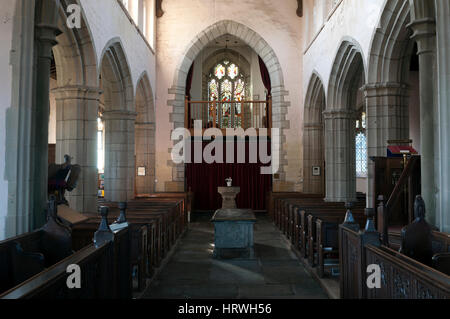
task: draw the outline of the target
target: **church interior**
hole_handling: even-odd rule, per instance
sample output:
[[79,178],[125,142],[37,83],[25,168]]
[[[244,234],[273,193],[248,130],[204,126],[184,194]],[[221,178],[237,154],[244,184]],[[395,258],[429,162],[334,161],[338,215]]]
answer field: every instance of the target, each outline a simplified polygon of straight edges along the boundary
[[3,0],[1,10],[0,97],[0,299],[450,299],[450,1],[444,0]]

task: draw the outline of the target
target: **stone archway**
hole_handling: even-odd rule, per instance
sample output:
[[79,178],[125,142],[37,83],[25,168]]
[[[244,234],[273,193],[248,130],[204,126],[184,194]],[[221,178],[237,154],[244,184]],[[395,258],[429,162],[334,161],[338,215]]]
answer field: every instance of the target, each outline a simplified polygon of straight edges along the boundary
[[105,199],[109,201],[118,202],[126,201],[135,197],[134,185],[135,167],[135,161],[134,157],[135,151],[135,124],[136,116],[132,82],[129,65],[122,46],[119,39],[112,39],[105,47],[101,61],[100,68],[100,87],[103,91],[100,102],[104,110],[102,116],[105,128]]
[[325,149],[326,171],[326,200],[335,202],[356,201],[356,195],[355,139],[356,101],[360,83],[365,80],[364,61],[359,44],[354,39],[345,39],[341,44],[337,53],[330,76],[329,85],[327,96],[327,107],[324,113],[325,125]]
[[88,25],[83,17],[81,21],[81,28],[68,28],[66,22],[66,7],[77,2],[73,0],[61,1],[58,27],[62,32],[56,39],[58,43],[53,49],[53,53],[56,65],[57,87],[50,92],[54,95],[56,102],[56,163],[64,163],[64,155],[68,154],[73,158],[72,162],[81,166],[81,173],[75,190],[66,194],[70,207],[80,212],[97,212],[97,167],[96,163],[97,153],[97,135],[96,124],[100,91],[98,86],[97,60],[93,42],[90,35]]
[[[135,137],[136,169],[136,195],[144,195],[153,193],[155,189],[155,112],[153,94],[147,73],[143,73],[137,85],[135,99],[137,116],[135,126]],[[138,167],[145,168],[145,175],[138,174]]]
[[[365,88],[366,99],[368,108],[369,123],[374,123],[369,129],[369,139],[374,142],[369,152],[369,156],[384,156],[387,140],[409,138],[408,113],[409,100],[407,83],[409,75],[408,65],[413,49],[414,43],[417,43],[419,60],[420,96],[420,105],[425,107],[420,107],[420,122],[422,194],[426,204],[430,223],[436,223],[435,216],[439,208],[435,205],[439,200],[438,169],[435,165],[439,161],[437,153],[439,148],[438,133],[439,114],[437,102],[438,96],[437,88],[436,38],[436,12],[433,1],[408,0],[388,0],[380,18],[381,24],[374,34],[370,51],[370,65],[368,77],[369,81]],[[382,118],[379,114],[387,112],[391,116]],[[369,202],[371,204],[375,201],[373,197]]]
[[[269,72],[272,86],[272,127],[280,129],[280,164],[279,173],[277,176],[279,181],[285,181],[285,168],[288,163],[286,156],[284,129],[289,128],[289,122],[286,118],[287,110],[289,103],[284,100],[288,93],[285,89],[282,69],[279,61],[274,51],[264,39],[257,33],[248,27],[235,21],[227,20],[223,20],[212,25],[200,33],[191,41],[175,71],[173,86],[169,89],[169,93],[174,95],[174,98],[168,101],[168,105],[173,107],[170,119],[174,129],[184,127],[184,108],[186,80],[190,68],[197,55],[212,41],[224,35],[228,34],[236,37],[253,49],[263,60]],[[184,189],[184,165],[174,165],[172,172],[172,181],[180,185],[177,187],[180,191]]]
[[[326,102],[325,93],[322,81],[316,72],[313,72],[309,83],[305,101],[304,114],[303,138],[304,160],[303,164],[304,180],[304,193],[321,194],[325,194],[324,176],[325,172],[324,140],[323,113],[326,107]],[[313,175],[313,167],[320,167],[320,175]]]

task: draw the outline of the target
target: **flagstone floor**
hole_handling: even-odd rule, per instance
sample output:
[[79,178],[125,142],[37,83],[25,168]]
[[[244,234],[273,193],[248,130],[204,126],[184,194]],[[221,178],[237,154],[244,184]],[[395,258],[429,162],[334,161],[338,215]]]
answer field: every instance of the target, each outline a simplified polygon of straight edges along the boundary
[[189,225],[189,229],[181,240],[174,253],[168,262],[155,279],[144,294],[144,298],[157,299],[267,299],[323,299],[328,297],[321,287],[309,274],[291,251],[288,244],[279,232],[267,217],[259,216],[255,228],[255,258],[250,260],[221,260],[213,259],[214,228],[209,219],[211,215],[202,215],[196,214],[196,219]]

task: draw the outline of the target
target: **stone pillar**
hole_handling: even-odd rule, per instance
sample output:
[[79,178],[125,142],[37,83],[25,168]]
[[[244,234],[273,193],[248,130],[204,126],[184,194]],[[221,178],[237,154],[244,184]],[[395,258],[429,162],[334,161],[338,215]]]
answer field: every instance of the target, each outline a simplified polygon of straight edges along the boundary
[[97,127],[98,107],[100,95],[99,88],[83,86],[69,86],[56,88],[52,91],[56,97],[57,123],[56,162],[61,164],[64,160],[64,155],[69,154],[73,159],[71,163],[81,165],[81,173],[75,191],[65,193],[71,207],[75,210],[82,213],[96,213],[97,209],[97,186],[98,182],[97,159]]
[[[409,135],[409,119],[408,88],[406,84],[394,83],[376,83],[363,86],[365,95],[365,99],[367,107],[367,126],[366,130],[367,134],[368,157],[375,156],[381,156],[385,157],[387,153],[388,140],[408,139]],[[368,183],[367,206],[370,208],[376,208],[376,200],[379,194],[374,194],[373,184],[374,180],[373,172],[374,164],[369,158],[368,163]]]
[[135,125],[136,113],[128,111],[105,111],[103,115],[105,126],[105,199],[109,201],[118,202],[122,202],[135,198],[134,190],[135,164]]
[[145,122],[136,122],[135,128],[136,144],[136,167],[145,167],[146,169],[145,176],[136,176],[136,194],[150,194],[154,192],[155,168],[155,123]]
[[33,221],[32,228],[40,228],[46,221],[46,217],[48,181],[48,136],[49,110],[50,72],[52,57],[52,48],[57,44],[56,37],[60,32],[57,26],[57,16],[59,1],[53,0],[42,0],[37,5],[37,10],[39,17],[36,21],[35,38],[36,58],[34,91],[35,95],[35,101],[32,113],[32,134],[31,138],[34,142],[32,148],[32,157],[30,162],[32,163],[32,181]]
[[[323,138],[323,123],[313,123],[311,124],[305,124],[303,132],[304,136],[304,174],[304,188],[303,192],[313,194],[321,194],[324,190],[323,180],[324,168],[324,159],[323,155],[324,151]],[[312,168],[316,166],[321,168],[321,176],[312,176]]]
[[447,0],[435,0],[436,8],[437,52],[438,100],[439,120],[439,145],[438,149],[439,155],[439,176],[438,174],[439,189],[437,205],[438,217],[435,224],[439,225],[441,231],[446,232],[450,232],[450,136],[450,44],[450,35],[448,25],[450,18],[450,2]]
[[438,122],[436,72],[436,27],[434,18],[430,15],[435,13],[426,10],[427,3],[421,1],[411,0],[411,22],[408,26],[414,31],[412,38],[417,42],[418,50],[420,73],[420,86],[421,150],[421,173],[422,195],[426,205],[427,213],[427,221],[431,224],[436,224],[436,199],[437,187],[436,180],[439,175],[438,163],[436,164],[438,147]]
[[331,109],[324,112],[325,128],[325,151],[326,173],[326,195],[325,200],[331,202],[341,202],[356,201],[356,197],[355,146],[355,120],[356,122],[355,112],[351,110],[335,110]]

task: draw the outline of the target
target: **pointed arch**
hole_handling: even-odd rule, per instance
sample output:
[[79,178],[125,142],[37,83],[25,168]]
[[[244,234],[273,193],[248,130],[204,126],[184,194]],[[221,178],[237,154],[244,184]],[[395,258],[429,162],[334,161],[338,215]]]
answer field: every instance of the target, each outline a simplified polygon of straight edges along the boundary
[[101,115],[104,122],[105,131],[105,169],[104,176],[105,198],[110,201],[117,202],[126,201],[135,197],[135,129],[136,111],[133,86],[128,62],[120,38],[113,38],[107,44],[103,50],[100,67],[100,87],[103,93],[100,99],[100,107],[102,111]]
[[365,74],[364,60],[361,47],[354,39],[348,38],[344,38],[337,52],[330,76],[328,87],[326,112],[324,112],[325,126],[325,151],[326,173],[326,200],[335,202],[356,201],[356,164],[355,141],[355,129],[356,113],[359,107],[357,105],[358,98],[362,101],[360,88],[364,85],[366,79]]
[[[175,96],[168,101],[168,105],[173,107],[170,121],[173,123],[174,128],[179,128],[184,127],[184,106],[186,81],[190,67],[197,56],[209,43],[222,36],[228,34],[236,37],[253,49],[261,58],[264,62],[268,70],[272,85],[272,128],[280,128],[280,136],[281,140],[280,151],[279,170],[277,176],[280,181],[286,180],[285,168],[288,164],[284,142],[285,138],[283,130],[289,128],[289,120],[286,119],[287,109],[290,104],[284,100],[289,93],[285,90],[283,72],[279,61],[274,51],[266,41],[257,33],[245,25],[231,20],[222,20],[210,26],[201,32],[190,42],[185,51],[175,70],[173,85],[169,92]],[[177,165],[173,167],[172,176],[172,181],[177,182],[181,185],[184,180],[184,165]],[[184,184],[180,187],[184,188]]]
[[359,89],[358,85],[361,81],[365,82],[365,72],[363,52],[360,45],[356,40],[349,38],[345,38],[342,42],[338,50],[335,58],[330,76],[327,93],[327,110],[349,110],[349,106],[354,98],[355,90]]
[[77,4],[76,0],[62,0],[59,12],[60,18],[58,22],[58,27],[62,32],[56,39],[58,43],[53,49],[56,67],[58,87],[63,87],[79,85],[90,87],[98,87],[98,73],[97,69],[98,63],[94,44],[83,12],[81,12],[81,28],[68,28],[66,23],[67,17],[67,7],[72,4]]
[[410,57],[413,52],[414,41],[410,41],[412,31],[406,27],[410,22],[410,4],[408,0],[387,0],[381,15],[379,25],[372,38],[369,52],[368,77],[368,83],[407,83]]
[[[323,83],[318,74],[314,71],[311,77],[306,95],[304,112],[303,143],[303,170],[304,174],[303,193],[325,194],[324,176],[325,172],[324,146],[323,113],[326,107],[326,101]],[[320,176],[313,174],[313,167],[320,167]]]
[[[137,83],[135,99],[136,103],[136,114],[137,112],[135,127],[135,141],[136,163],[136,195],[147,195],[153,193],[155,190],[155,129],[155,112],[153,94],[147,72],[143,72]],[[138,173],[138,168],[144,168],[145,174],[143,175]]]

